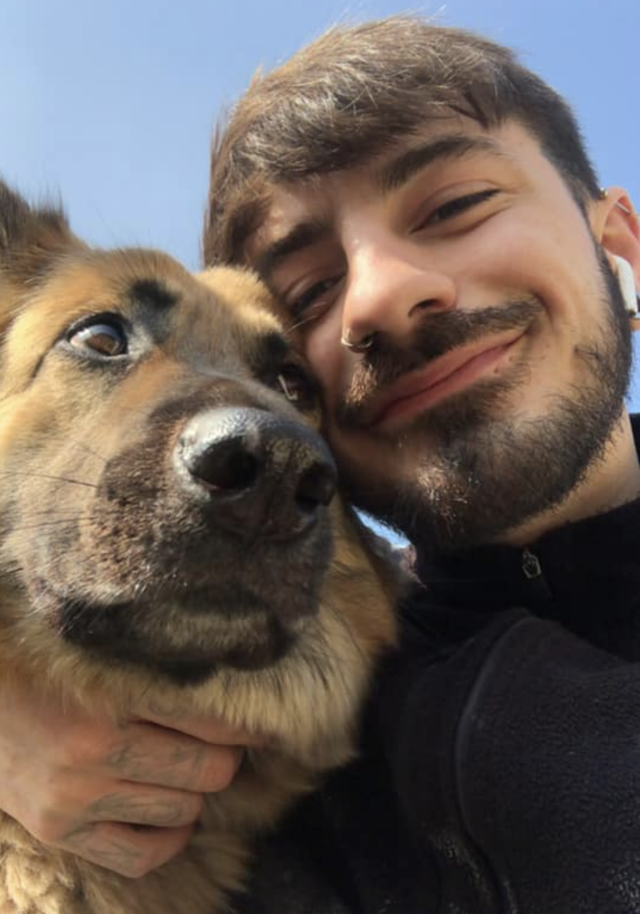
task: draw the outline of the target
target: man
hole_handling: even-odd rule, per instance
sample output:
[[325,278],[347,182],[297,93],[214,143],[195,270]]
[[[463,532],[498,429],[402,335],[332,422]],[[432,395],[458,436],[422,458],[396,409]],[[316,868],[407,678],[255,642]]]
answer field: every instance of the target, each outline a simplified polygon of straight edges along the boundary
[[[465,912],[640,912],[640,669],[640,574],[636,544],[640,526],[640,469],[630,420],[624,406],[640,269],[640,228],[631,201],[621,188],[602,193],[564,101],[502,48],[465,33],[402,17],[332,32],[250,87],[216,146],[205,244],[206,262],[247,262],[263,275],[287,310],[324,390],[327,433],[353,501],[403,530],[417,546],[417,569],[428,587],[401,607],[403,644],[382,671],[364,728],[362,757],[301,807],[262,849],[254,885],[237,908],[253,912]],[[202,790],[219,788],[232,777],[245,734],[220,733],[212,722],[135,722],[130,735],[68,715],[59,732],[70,760],[66,776],[55,752],[43,750],[43,719],[24,689],[20,696],[29,737],[50,785],[32,804],[49,811],[49,840],[95,859],[113,850],[113,832],[127,849],[116,862],[134,873],[163,861],[184,842]],[[13,771],[10,810],[25,823],[24,786]],[[89,786],[65,805],[60,785],[85,772]],[[134,832],[122,822],[177,826],[158,833]],[[0,773],[12,750],[27,734],[12,734],[0,754]],[[97,750],[83,749],[98,729]]]

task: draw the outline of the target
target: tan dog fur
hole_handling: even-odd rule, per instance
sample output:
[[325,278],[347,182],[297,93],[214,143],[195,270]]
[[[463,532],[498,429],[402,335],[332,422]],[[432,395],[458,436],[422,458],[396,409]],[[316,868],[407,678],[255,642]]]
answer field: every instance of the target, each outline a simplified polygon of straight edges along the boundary
[[[182,529],[188,540],[173,576],[203,575],[203,587],[215,592],[215,575],[225,574],[225,589],[246,573],[246,557],[217,568],[219,543],[198,541],[187,509],[176,501],[168,454],[194,409],[248,403],[317,426],[318,410],[301,413],[255,375],[252,360],[263,334],[281,332],[267,293],[250,274],[220,268],[201,283],[168,256],[146,250],[96,251],[74,238],[60,212],[33,210],[0,184],[0,519],[0,689],[24,675],[44,690],[92,709],[105,706],[116,721],[144,703],[156,713],[210,714],[270,737],[269,749],[250,751],[231,788],[208,798],[200,829],[185,852],[158,870],[132,880],[40,844],[10,817],[0,814],[0,913],[9,914],[214,914],[225,909],[225,896],[243,884],[254,833],[272,826],[295,797],[313,788],[320,774],[352,757],[357,717],[377,656],[394,641],[394,577],[366,543],[367,538],[354,514],[334,498],[325,522],[333,543],[316,610],[291,623],[298,636],[288,653],[267,667],[243,670],[221,665],[204,681],[181,683],[127,657],[121,662],[66,639],[60,599],[97,601],[106,619],[112,602],[150,600],[134,619],[139,640],[149,639],[149,652],[206,653],[206,645],[252,637],[246,621],[182,611],[175,598],[162,601],[168,539],[180,554]],[[65,335],[74,322],[96,312],[123,313],[132,324],[148,322],[147,339],[123,369],[76,360]],[[167,309],[132,297],[130,288],[165,290],[178,304]],[[282,548],[283,566],[269,579],[271,557],[264,561],[265,590],[276,602],[279,580],[291,556]],[[171,406],[160,427],[153,417],[170,401]],[[209,559],[188,564],[199,549]],[[251,561],[262,562],[258,543]]]

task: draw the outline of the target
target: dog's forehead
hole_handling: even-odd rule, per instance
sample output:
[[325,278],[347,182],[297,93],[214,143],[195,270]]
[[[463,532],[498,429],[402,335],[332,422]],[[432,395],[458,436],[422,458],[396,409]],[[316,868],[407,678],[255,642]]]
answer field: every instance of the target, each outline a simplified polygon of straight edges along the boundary
[[160,252],[133,248],[84,254],[63,259],[40,286],[29,294],[22,324],[37,338],[54,337],[65,327],[88,314],[103,312],[121,313],[134,319],[144,316],[163,321],[175,347],[187,342],[191,349],[197,344],[203,349],[224,349],[229,356],[234,349],[246,356],[267,337],[282,333],[282,325],[274,313],[275,309],[269,292],[257,278],[247,271],[234,268],[217,268],[195,276],[171,257]]
[[32,284],[24,288],[19,313],[25,318],[54,334],[77,319],[95,313],[110,312],[126,314],[137,304],[142,304],[159,312],[168,312],[182,298],[181,283],[190,279],[189,273],[165,255],[151,251],[145,252],[134,249],[118,251],[91,251],[71,252],[59,258]]
[[20,390],[33,374],[41,359],[70,328],[88,316],[111,313],[125,315],[133,329],[144,328],[146,339],[154,341],[159,356],[208,371],[213,368],[249,376],[280,361],[290,346],[285,339],[269,292],[251,273],[233,268],[218,268],[196,277],[168,255],[136,248],[111,251],[84,250],[63,255],[39,281],[24,289],[2,341],[2,384],[11,377],[11,387]]
[[244,269],[227,267],[217,267],[198,274],[195,279],[206,288],[217,304],[236,321],[239,327],[249,334],[258,334],[283,333],[283,326],[277,315],[277,307],[272,295],[263,283],[252,273]]
[[223,352],[229,356],[235,353],[240,355],[241,360],[256,363],[273,358],[277,360],[290,347],[282,323],[276,314],[277,309],[271,294],[263,283],[252,273],[238,268],[217,267],[191,278],[200,288],[200,295],[193,295],[186,307],[185,314],[190,325],[190,335],[197,328],[196,337],[212,352]]

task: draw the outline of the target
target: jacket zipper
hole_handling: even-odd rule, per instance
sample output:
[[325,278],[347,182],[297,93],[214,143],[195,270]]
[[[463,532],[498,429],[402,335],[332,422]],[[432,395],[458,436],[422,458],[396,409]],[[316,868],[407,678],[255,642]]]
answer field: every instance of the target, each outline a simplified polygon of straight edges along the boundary
[[522,556],[522,569],[526,578],[530,580],[536,579],[542,576],[542,569],[538,557],[527,548],[524,548]]
[[531,583],[530,587],[533,596],[538,598],[551,599],[552,593],[543,574],[540,562],[537,556],[527,547],[522,551],[522,570],[524,575]]

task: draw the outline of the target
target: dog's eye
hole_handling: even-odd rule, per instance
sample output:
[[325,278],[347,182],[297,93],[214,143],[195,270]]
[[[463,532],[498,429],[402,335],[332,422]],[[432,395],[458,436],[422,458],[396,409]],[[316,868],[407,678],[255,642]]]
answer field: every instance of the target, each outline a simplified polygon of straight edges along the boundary
[[288,363],[281,366],[276,378],[277,383],[287,399],[301,409],[310,409],[316,402],[316,386],[311,377],[299,366],[293,363]]
[[115,321],[107,321],[102,318],[89,323],[85,322],[81,327],[71,330],[67,338],[70,345],[77,349],[90,350],[96,355],[109,358],[126,354],[128,350],[128,344],[127,335],[123,327]]

